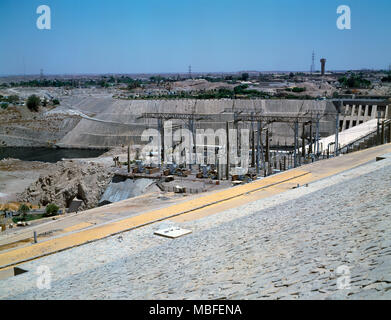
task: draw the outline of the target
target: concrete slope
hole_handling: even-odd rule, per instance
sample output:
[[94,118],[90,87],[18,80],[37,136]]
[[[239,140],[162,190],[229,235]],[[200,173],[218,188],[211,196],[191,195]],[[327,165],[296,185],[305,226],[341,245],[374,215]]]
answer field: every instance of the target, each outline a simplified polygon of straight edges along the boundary
[[133,180],[128,178],[127,180],[119,182],[111,182],[107,188],[99,201],[99,205],[102,205],[121,201],[127,199],[135,197],[143,194],[149,186],[150,186],[155,182],[150,179],[137,179]]
[[[118,100],[108,101],[106,108],[102,111],[101,106],[94,108],[95,100],[87,107],[83,107],[81,103],[71,107],[82,112],[87,109],[91,112],[98,111],[92,118],[84,117],[77,126],[58,143],[59,146],[74,147],[111,147],[132,144],[142,144],[140,136],[145,129],[149,127],[156,128],[158,122],[154,119],[137,119],[142,113],[157,112],[210,114],[218,114],[227,110],[231,111],[241,111],[245,110],[264,113],[277,113],[293,115],[304,114],[309,111],[316,111],[322,114],[336,111],[331,103],[326,101],[300,100],[233,100],[226,99],[222,100]],[[273,143],[278,144],[291,143],[294,135],[291,125],[276,123],[271,125],[274,130]],[[225,123],[216,122],[196,123],[196,128],[209,128],[216,129],[225,127]],[[332,133],[332,124],[328,123],[329,117],[323,117],[321,123],[321,131],[322,135]],[[178,120],[173,123],[184,123]]]

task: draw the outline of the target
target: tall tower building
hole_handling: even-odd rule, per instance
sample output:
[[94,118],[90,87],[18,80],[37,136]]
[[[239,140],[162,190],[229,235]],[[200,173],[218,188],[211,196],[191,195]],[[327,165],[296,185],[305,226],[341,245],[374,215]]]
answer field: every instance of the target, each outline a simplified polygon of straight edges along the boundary
[[321,64],[321,74],[322,76],[325,75],[325,71],[326,59],[323,58],[320,60]]

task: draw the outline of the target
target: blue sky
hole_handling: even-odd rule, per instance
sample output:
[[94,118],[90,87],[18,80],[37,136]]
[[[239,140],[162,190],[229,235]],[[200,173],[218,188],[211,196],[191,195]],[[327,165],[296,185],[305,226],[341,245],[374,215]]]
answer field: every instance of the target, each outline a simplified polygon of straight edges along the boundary
[[[332,70],[370,68],[387,68],[391,61],[391,0],[143,0],[0,0],[0,74],[38,74],[42,67],[45,74],[72,73],[141,73],[186,72],[189,64],[195,72],[228,72],[246,70],[271,71],[277,70],[292,71],[309,71],[312,51],[315,50],[317,69],[321,57],[327,58],[327,69]],[[52,30],[40,30],[36,28],[37,7],[43,4],[51,7]],[[336,26],[338,5],[349,5],[352,12],[352,29],[341,31]]]

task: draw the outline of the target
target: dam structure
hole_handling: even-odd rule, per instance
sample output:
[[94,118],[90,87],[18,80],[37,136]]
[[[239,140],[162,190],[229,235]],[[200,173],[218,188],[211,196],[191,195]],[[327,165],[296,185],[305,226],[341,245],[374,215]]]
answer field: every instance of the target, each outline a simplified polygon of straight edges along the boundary
[[[321,137],[330,135],[335,132],[335,116],[336,110],[334,104],[330,101],[300,100],[263,100],[259,99],[249,100],[242,99],[200,100],[117,100],[105,99],[104,104],[92,97],[84,99],[76,104],[72,100],[72,112],[82,117],[79,123],[55,145],[60,147],[73,148],[107,148],[130,145],[142,145],[141,136],[144,130],[148,128],[158,128],[158,120],[141,116],[146,113],[167,113],[190,114],[199,116],[212,114],[217,116],[205,122],[195,120],[194,129],[224,129],[229,118],[220,114],[231,114],[233,119],[233,114],[251,114],[258,115],[279,114],[283,116],[294,117],[319,114],[319,133]],[[272,145],[287,145],[292,146],[294,142],[294,125],[287,123],[276,123],[269,124],[269,129],[271,133]],[[180,127],[187,126],[187,122],[176,118],[172,124]],[[247,122],[240,122],[238,129],[249,128],[251,124]]]

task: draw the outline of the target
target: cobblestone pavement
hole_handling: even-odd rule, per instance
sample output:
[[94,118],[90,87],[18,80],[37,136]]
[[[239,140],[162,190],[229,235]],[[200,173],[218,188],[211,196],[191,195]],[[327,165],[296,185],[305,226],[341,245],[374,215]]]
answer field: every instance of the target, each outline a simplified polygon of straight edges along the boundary
[[[173,240],[153,235],[153,231],[171,224],[167,221],[149,226],[29,262],[20,266],[30,272],[0,282],[0,298],[5,299],[347,299],[391,299],[391,158],[368,164],[312,184],[195,221],[190,221],[179,225],[193,230],[192,234]],[[41,276],[35,273],[39,266],[47,266],[51,272],[51,289],[37,289]],[[338,288],[350,283],[350,287],[343,289]]]

